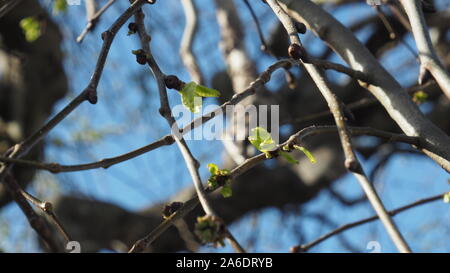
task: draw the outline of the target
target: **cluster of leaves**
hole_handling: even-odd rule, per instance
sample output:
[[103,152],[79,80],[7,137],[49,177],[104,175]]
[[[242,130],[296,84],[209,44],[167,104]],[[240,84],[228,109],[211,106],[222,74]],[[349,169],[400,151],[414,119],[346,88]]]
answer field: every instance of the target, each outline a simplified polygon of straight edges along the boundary
[[28,17],[24,18],[19,22],[19,24],[25,36],[26,41],[29,42],[33,42],[39,38],[41,34],[41,28],[40,23],[37,17],[33,16]]
[[208,180],[208,186],[213,190],[217,189],[218,187],[222,186],[221,191],[222,196],[225,198],[231,197],[232,195],[231,182],[232,181],[230,177],[229,176],[229,170],[225,169],[219,169],[217,165],[211,163],[207,165],[207,166],[211,174],[211,176]]
[[182,100],[182,104],[193,113],[197,113],[200,111],[202,104],[202,97],[220,97],[220,92],[214,89],[208,88],[194,82],[190,82],[185,84],[179,92]]
[[[250,135],[248,139],[253,146],[257,149],[265,154],[267,159],[272,157],[271,152],[277,151],[278,146],[273,139],[270,134],[267,130],[261,127],[257,127],[252,129]],[[287,146],[284,146],[282,150],[278,151],[279,155],[286,159],[289,163],[294,164],[298,164],[298,161],[291,156],[288,152],[291,149]],[[293,145],[293,148],[302,151],[309,159],[311,163],[316,163],[316,160],[312,154],[305,148],[297,145]]]
[[205,215],[205,216],[197,218],[197,222],[195,226],[195,233],[202,242],[206,244],[211,243],[216,247],[220,246],[224,246],[225,232],[225,228],[222,222],[215,216]]

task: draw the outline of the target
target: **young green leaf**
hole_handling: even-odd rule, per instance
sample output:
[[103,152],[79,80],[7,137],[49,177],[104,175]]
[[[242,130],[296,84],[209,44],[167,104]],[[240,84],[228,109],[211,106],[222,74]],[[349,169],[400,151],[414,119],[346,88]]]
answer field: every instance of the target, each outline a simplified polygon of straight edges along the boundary
[[33,42],[40,37],[41,33],[41,29],[40,24],[36,17],[31,16],[29,17],[23,18],[19,23],[20,27],[21,27],[27,41],[29,42]]
[[224,198],[227,198],[232,196],[232,190],[230,185],[228,184],[230,183],[226,183],[221,189],[221,193]]
[[280,155],[284,157],[289,163],[294,164],[298,164],[299,162],[295,159],[288,153],[283,151],[280,151]]
[[202,105],[202,97],[216,97],[220,96],[220,92],[214,89],[211,89],[193,82],[190,82],[185,84],[183,88],[179,91],[182,97],[182,102],[184,106],[194,113],[198,113]]
[[202,102],[202,100],[200,96],[196,95],[196,92],[195,92],[197,85],[195,82],[190,82],[186,84],[185,85],[180,92],[180,93],[182,97],[182,102],[184,106],[194,113],[198,113],[200,110]]
[[220,92],[214,89],[211,89],[201,85],[197,84],[195,90],[196,95],[203,97],[218,97],[221,95]]
[[301,151],[309,158],[310,162],[314,164],[315,163],[317,162],[315,158],[310,151],[303,147],[296,145],[292,146],[296,149],[300,150]]
[[413,94],[413,100],[416,104],[420,104],[425,103],[428,98],[428,94],[423,91],[418,91]]
[[60,13],[61,12],[66,12],[67,8],[67,1],[65,0],[55,0],[53,7],[53,13],[56,14]]
[[217,189],[218,185],[218,183],[216,179],[216,176],[215,175],[211,176],[208,180],[208,184],[209,188],[213,190]]
[[265,129],[261,127],[256,127],[251,130],[250,137],[249,135],[248,139],[253,146],[254,146],[260,151],[265,153],[271,151],[275,150],[277,147],[269,132]]
[[219,167],[215,164],[211,163],[210,162],[207,166],[211,174],[214,175],[218,174],[219,170]]

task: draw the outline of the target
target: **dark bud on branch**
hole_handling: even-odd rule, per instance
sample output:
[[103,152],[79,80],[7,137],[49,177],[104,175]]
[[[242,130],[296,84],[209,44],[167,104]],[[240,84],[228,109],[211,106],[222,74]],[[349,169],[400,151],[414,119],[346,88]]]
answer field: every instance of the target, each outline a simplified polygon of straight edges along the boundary
[[145,52],[141,49],[137,50],[133,50],[132,52],[135,56],[136,54],[136,59],[137,63],[142,64],[140,65],[145,65],[147,62],[147,56]]
[[174,89],[180,91],[181,91],[185,84],[183,81],[179,80],[179,79],[177,76],[173,75],[169,75],[165,77],[164,80],[166,87],[170,89]]
[[86,99],[92,104],[96,104],[98,100],[97,93],[95,89],[91,88],[89,88],[86,92]]
[[138,29],[138,25],[136,23],[132,22],[130,24],[129,22],[128,28],[129,32],[128,30],[128,35],[131,35],[137,33]]
[[163,218],[167,219],[169,217],[174,213],[180,209],[184,204],[183,202],[173,202],[170,204],[165,206],[162,213],[163,217]]
[[303,34],[305,34],[307,30],[306,25],[300,22],[295,22],[295,27],[298,33]]
[[104,42],[107,38],[108,36],[109,38],[110,32],[108,30],[103,32],[102,31],[101,38]]
[[297,60],[302,59],[302,60],[306,57],[306,53],[304,49],[304,48],[297,44],[291,44],[288,49],[288,53],[290,57]]

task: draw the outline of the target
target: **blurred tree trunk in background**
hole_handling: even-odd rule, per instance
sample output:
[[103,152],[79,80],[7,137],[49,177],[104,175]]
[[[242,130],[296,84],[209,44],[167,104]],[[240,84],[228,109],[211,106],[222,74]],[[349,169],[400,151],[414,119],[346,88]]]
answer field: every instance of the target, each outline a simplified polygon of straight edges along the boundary
[[[67,93],[67,80],[63,67],[63,55],[61,49],[62,36],[58,27],[50,18],[46,11],[42,8],[37,0],[23,1],[0,19],[0,154],[4,153],[9,147],[19,142],[36,131],[49,117],[55,103]],[[21,19],[34,15],[41,22],[41,37],[33,42],[27,42],[19,23]],[[15,166],[14,173],[20,184],[25,186],[32,181],[35,171],[30,168]],[[28,154],[26,158],[36,160],[43,159],[44,143],[41,143]],[[0,206],[4,206],[11,200],[2,183],[0,187]]]

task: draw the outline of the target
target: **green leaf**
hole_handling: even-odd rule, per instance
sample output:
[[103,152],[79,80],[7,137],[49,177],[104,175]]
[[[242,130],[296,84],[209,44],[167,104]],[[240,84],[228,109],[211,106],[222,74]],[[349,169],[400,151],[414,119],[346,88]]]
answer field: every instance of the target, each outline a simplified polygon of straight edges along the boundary
[[218,184],[216,180],[216,176],[213,176],[209,178],[208,181],[208,186],[213,190],[217,189],[218,185]]
[[214,175],[218,174],[219,170],[219,167],[215,164],[211,163],[210,162],[207,166],[211,174]]
[[221,193],[224,198],[227,198],[232,196],[232,191],[231,187],[228,182],[226,185],[224,185],[221,189]]
[[195,92],[197,85],[195,82],[190,82],[186,84],[185,85],[180,92],[180,93],[182,97],[182,104],[192,112],[197,114],[200,110],[202,102],[202,100],[200,96],[196,95],[196,92]]
[[282,151],[280,151],[280,155],[284,157],[289,163],[294,164],[298,164],[299,162],[292,157],[289,153]]
[[25,36],[25,39],[29,42],[33,42],[40,37],[41,33],[41,30],[40,23],[36,18],[31,16],[32,17],[27,17],[22,19],[19,23],[20,26]]
[[450,203],[450,192],[449,192],[445,194],[443,200],[445,203]]
[[421,104],[425,102],[428,98],[428,94],[423,91],[418,91],[414,93],[413,97],[413,101],[417,104]]
[[315,163],[317,162],[315,158],[310,151],[303,147],[296,145],[292,146],[296,149],[300,150],[301,151],[309,158],[310,162],[314,164]]
[[211,89],[201,85],[197,84],[195,90],[196,95],[203,97],[218,97],[222,94],[220,92],[214,89]]
[[252,129],[250,135],[248,139],[252,145],[256,147],[258,150],[267,154],[267,152],[275,150],[277,147],[270,134],[267,130],[261,127],[257,127]]
[[221,169],[223,170],[219,170],[218,175],[222,176],[226,176],[230,174],[230,171],[227,169]]
[[53,7],[53,13],[56,14],[60,13],[61,12],[66,12],[67,10],[67,1],[65,0],[55,0]]

